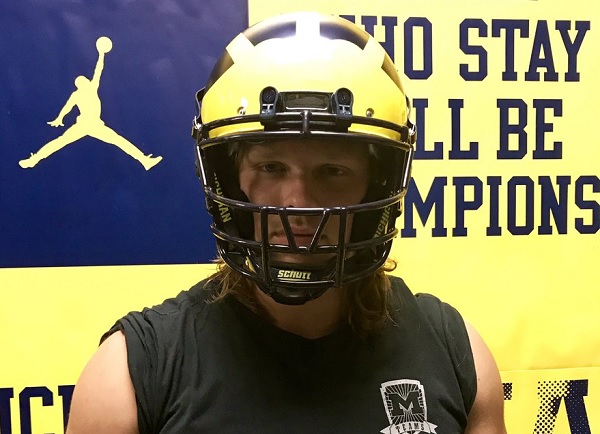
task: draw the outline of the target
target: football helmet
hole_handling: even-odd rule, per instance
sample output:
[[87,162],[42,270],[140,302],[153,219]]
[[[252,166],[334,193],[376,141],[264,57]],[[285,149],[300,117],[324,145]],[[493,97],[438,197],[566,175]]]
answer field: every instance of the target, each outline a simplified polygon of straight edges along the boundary
[[[197,170],[205,193],[207,209],[214,219],[211,229],[217,240],[218,253],[226,263],[280,303],[302,304],[321,295],[330,287],[343,286],[373,273],[385,262],[397,231],[394,224],[402,209],[402,200],[408,187],[416,128],[409,120],[410,105],[393,62],[379,43],[370,35],[346,19],[312,12],[303,12],[276,16],[254,25],[234,38],[214,67],[205,87],[197,93],[199,115],[193,121],[192,134],[196,141]],[[241,145],[256,142],[280,141],[284,139],[359,142],[368,148],[374,174],[362,203],[333,207],[307,208],[252,204],[240,189],[236,157]],[[320,222],[309,246],[297,245],[290,227],[291,216],[320,216]],[[276,254],[321,255],[328,259],[318,266],[303,266],[301,260],[288,263],[275,261]],[[289,243],[273,244],[267,236],[269,219],[279,218]],[[324,226],[333,217],[340,221],[338,242],[323,244],[319,239]],[[352,221],[349,240],[345,235],[348,222]],[[258,220],[261,229],[255,233],[255,224]]]

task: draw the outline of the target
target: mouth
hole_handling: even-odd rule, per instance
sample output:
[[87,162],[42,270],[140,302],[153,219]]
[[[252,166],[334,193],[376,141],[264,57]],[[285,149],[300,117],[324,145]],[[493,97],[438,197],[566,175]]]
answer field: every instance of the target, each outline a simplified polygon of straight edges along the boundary
[[[321,267],[331,257],[331,253],[323,254],[317,254],[306,252],[298,252],[294,253],[288,252],[273,252],[271,256],[272,260],[284,263],[308,266]],[[300,229],[292,228],[292,233],[294,241],[297,247],[304,249],[309,248],[315,235],[315,231],[311,231],[304,228]],[[282,246],[291,247],[288,238],[283,230],[275,230],[270,237],[270,243]],[[316,243],[320,246],[327,245],[329,239],[327,235],[322,233]]]
[[[292,235],[296,245],[301,246],[308,246],[312,241],[315,235],[316,231],[308,228],[292,228]],[[289,241],[287,235],[283,229],[279,229],[272,232],[270,238],[271,242],[275,244],[289,245]],[[322,233],[318,243],[320,244],[323,242],[323,235]]]
[[[292,234],[296,245],[301,246],[308,246],[312,242],[314,235],[314,231],[313,233],[303,232],[293,232]],[[270,237],[272,243],[277,244],[285,245],[289,245],[289,241],[287,235],[283,233],[275,233]]]

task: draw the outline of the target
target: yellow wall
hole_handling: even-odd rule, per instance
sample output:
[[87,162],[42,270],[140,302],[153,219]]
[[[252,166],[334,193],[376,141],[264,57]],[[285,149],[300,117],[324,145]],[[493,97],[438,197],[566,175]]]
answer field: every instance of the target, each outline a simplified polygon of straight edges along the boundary
[[[375,36],[385,42],[384,17],[397,17],[394,33],[395,62],[403,73],[404,23],[431,23],[433,72],[427,79],[404,79],[409,97],[427,101],[424,149],[432,152],[435,142],[443,142],[443,158],[415,161],[414,178],[424,198],[438,176],[445,179],[443,224],[447,236],[433,236],[433,212],[424,225],[413,210],[415,237],[406,232],[396,241],[392,256],[400,262],[396,273],[403,276],[414,292],[432,292],[457,307],[481,332],[496,357],[506,389],[506,420],[510,433],[586,433],[600,429],[600,320],[597,286],[600,279],[598,232],[582,233],[580,224],[598,227],[600,215],[581,200],[598,207],[600,188],[578,185],[599,177],[600,148],[595,130],[600,116],[600,90],[596,75],[600,67],[598,22],[600,9],[595,2],[546,0],[478,1],[381,1],[360,2],[307,0],[300,7],[356,17],[357,23],[367,16],[376,17]],[[212,271],[212,265],[183,265],[179,266],[138,266],[0,269],[0,315],[2,359],[0,373],[0,428],[20,432],[21,423],[30,424],[34,433],[63,432],[63,401],[104,331],[126,312],[159,302],[189,287]],[[527,149],[521,159],[497,158],[501,131],[499,100],[521,100],[527,106]],[[557,223],[550,217],[551,234],[542,234],[542,183],[548,178],[557,193],[559,178],[565,180],[567,217],[565,233],[559,233]],[[461,63],[476,71],[476,58],[460,50],[460,27],[468,18],[488,29],[485,37],[469,31],[469,45],[483,47],[487,53],[487,77],[478,81],[465,81],[459,74]],[[525,80],[534,48],[547,29],[557,81],[544,81],[544,67],[539,81]],[[455,181],[482,182],[482,204],[475,210],[465,211],[466,235],[457,235],[457,197]],[[463,99],[461,114],[461,149],[466,150],[470,141],[479,142],[479,158],[470,161],[450,158],[451,116],[449,100]],[[494,38],[491,30],[503,20],[524,20],[529,34],[513,38],[515,81],[502,79],[507,57],[505,32]],[[558,149],[554,142],[563,143],[559,158],[536,158],[536,131],[543,127],[536,117],[535,100],[558,101],[563,114],[548,109],[544,111],[546,122],[553,125],[545,134],[546,150]],[[571,22],[570,38],[575,39],[577,22],[592,23],[576,56],[576,65],[569,66],[569,57],[557,26],[560,21]],[[297,9],[299,2],[250,0],[251,23],[270,14]],[[510,232],[510,221],[518,228],[527,225],[526,205],[533,210],[533,231],[522,236]],[[529,177],[534,198],[527,200],[524,186],[510,186]],[[496,210],[500,236],[486,235]],[[465,187],[465,201],[474,200],[474,187]],[[564,74],[575,69],[579,76],[576,81],[567,81]],[[417,25],[414,53],[422,53]],[[520,149],[515,135],[510,137],[509,150]],[[489,184],[499,179],[497,200]],[[422,67],[422,60],[415,54],[414,69]],[[512,199],[516,212],[511,221],[509,204]],[[516,123],[516,114],[513,110],[507,122]],[[559,402],[558,411],[552,411],[552,402]],[[399,228],[406,230],[403,218]]]

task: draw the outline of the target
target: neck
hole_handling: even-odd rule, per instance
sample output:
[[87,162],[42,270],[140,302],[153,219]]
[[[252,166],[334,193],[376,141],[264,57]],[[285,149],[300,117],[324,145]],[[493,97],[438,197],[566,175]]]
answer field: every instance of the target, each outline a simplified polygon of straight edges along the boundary
[[330,334],[338,327],[344,316],[345,310],[342,295],[342,288],[331,288],[322,295],[316,299],[299,306],[280,304],[264,293],[259,289],[255,287],[255,291],[256,299],[271,318],[274,324],[281,329],[294,334],[310,339],[315,339]]

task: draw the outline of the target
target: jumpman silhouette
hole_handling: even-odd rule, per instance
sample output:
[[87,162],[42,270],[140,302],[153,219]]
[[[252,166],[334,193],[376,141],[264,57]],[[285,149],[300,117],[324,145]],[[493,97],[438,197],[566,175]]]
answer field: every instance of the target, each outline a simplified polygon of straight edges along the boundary
[[32,168],[44,159],[68,145],[86,136],[95,138],[118,147],[127,154],[141,163],[147,171],[163,160],[161,156],[146,155],[133,144],[110,128],[101,119],[101,103],[98,93],[100,79],[104,66],[104,57],[112,48],[112,41],[106,36],[98,38],[96,45],[99,55],[92,80],[80,75],[73,81],[77,89],[72,93],[56,118],[47,123],[54,127],[62,127],[64,118],[76,105],[80,113],[74,124],[65,131],[62,135],[46,144],[37,153],[33,153],[29,157],[18,162],[22,168]]

